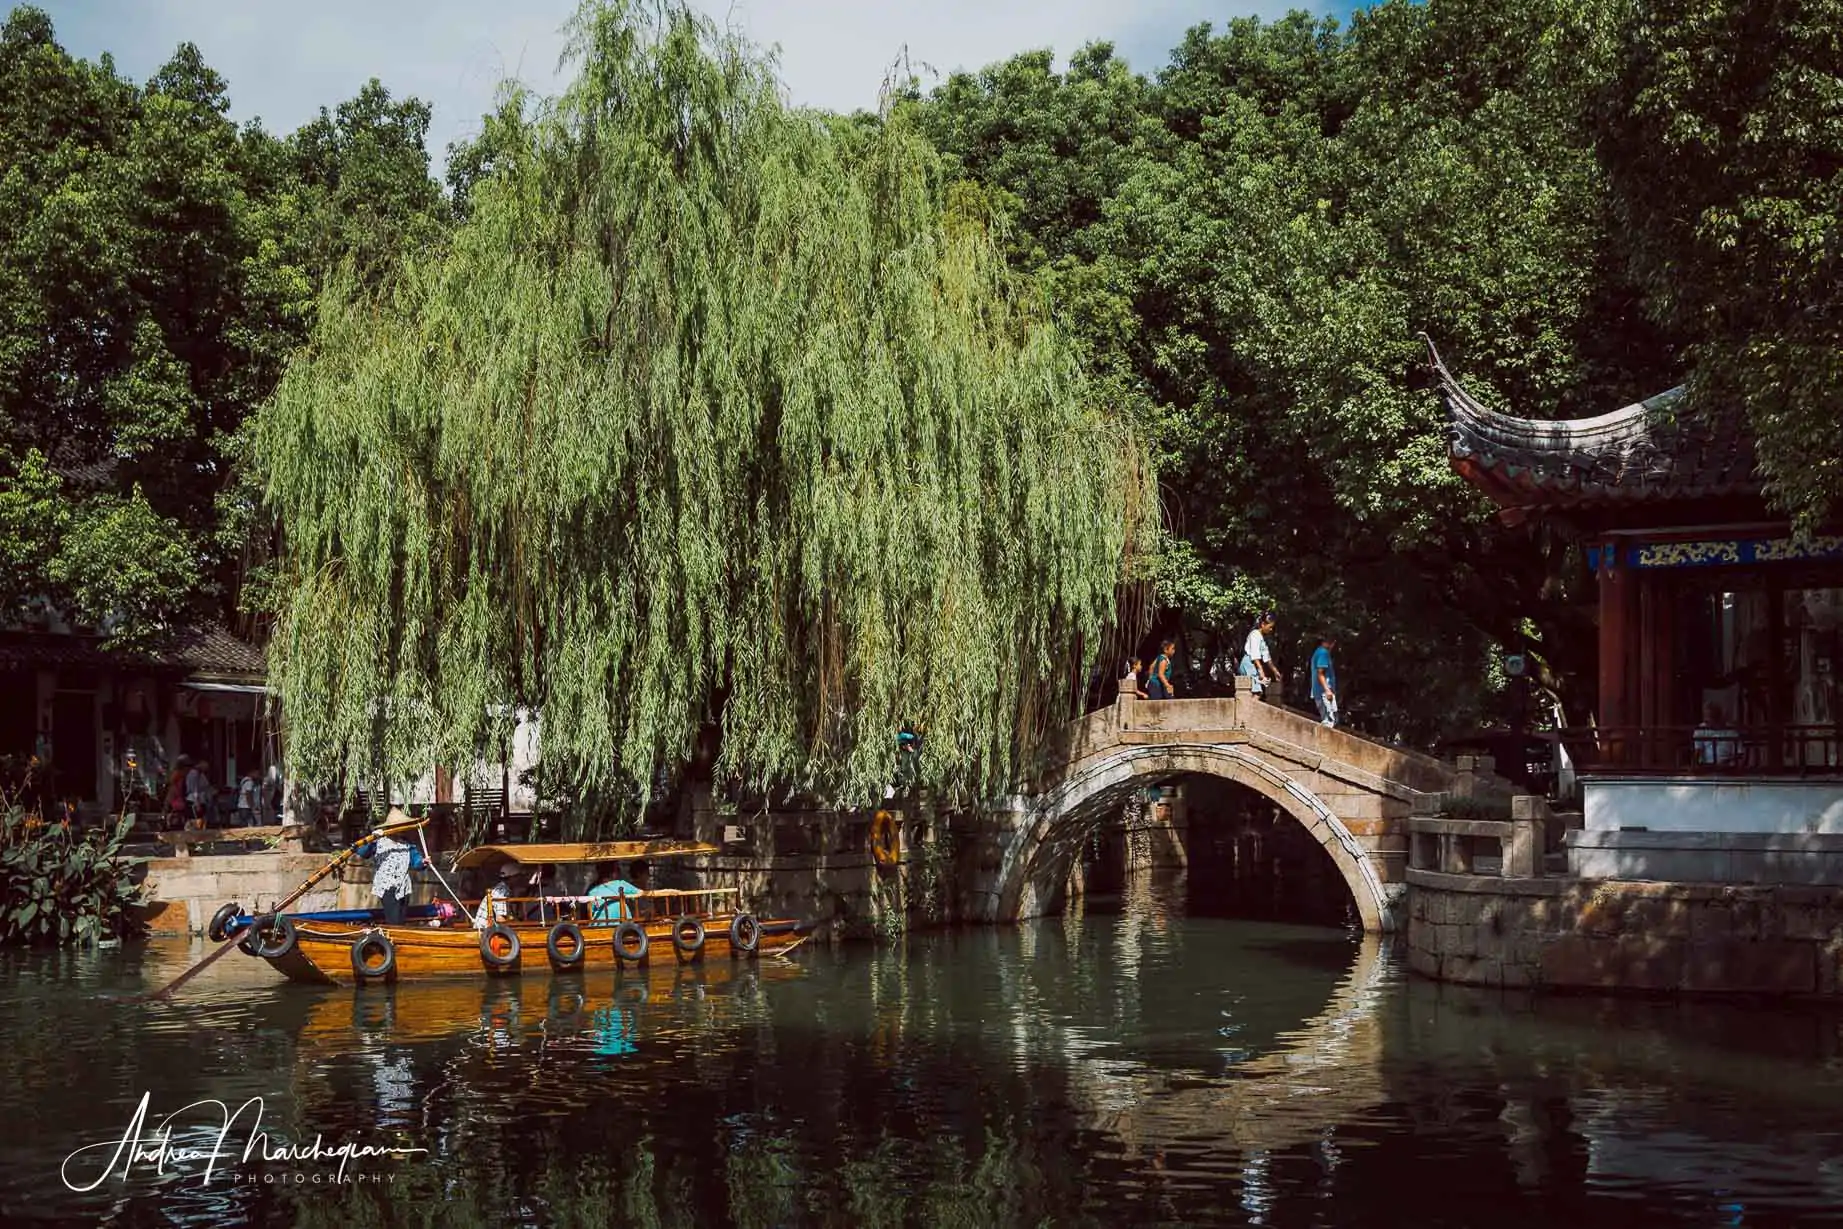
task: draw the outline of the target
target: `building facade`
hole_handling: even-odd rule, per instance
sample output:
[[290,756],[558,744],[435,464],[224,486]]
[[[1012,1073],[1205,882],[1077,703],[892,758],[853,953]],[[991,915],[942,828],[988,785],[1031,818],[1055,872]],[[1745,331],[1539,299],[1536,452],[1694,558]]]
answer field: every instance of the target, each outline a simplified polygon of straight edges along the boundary
[[278,761],[279,747],[266,708],[262,652],[216,624],[180,630],[157,652],[124,652],[107,648],[98,637],[50,624],[36,628],[0,630],[0,762],[11,762],[16,778],[34,758],[33,802],[48,808],[66,804],[85,815],[162,810],[168,777],[182,755],[202,765],[219,789],[233,788],[242,773],[254,770],[259,780]]

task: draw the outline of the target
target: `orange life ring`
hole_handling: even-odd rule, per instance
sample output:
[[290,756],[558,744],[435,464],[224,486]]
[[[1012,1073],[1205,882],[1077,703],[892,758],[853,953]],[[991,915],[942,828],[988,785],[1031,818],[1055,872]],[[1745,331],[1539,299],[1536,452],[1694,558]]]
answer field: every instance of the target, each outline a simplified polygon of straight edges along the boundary
[[888,810],[878,810],[873,818],[870,830],[870,845],[873,856],[878,865],[886,867],[896,865],[900,856],[900,834],[896,815]]

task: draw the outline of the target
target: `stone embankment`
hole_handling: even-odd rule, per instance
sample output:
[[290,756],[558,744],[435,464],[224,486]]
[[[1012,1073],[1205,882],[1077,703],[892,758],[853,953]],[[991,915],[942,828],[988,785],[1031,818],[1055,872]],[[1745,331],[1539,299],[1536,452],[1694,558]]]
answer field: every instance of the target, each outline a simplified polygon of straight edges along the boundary
[[1518,798],[1510,822],[1417,819],[1411,822],[1413,853],[1408,876],[1408,959],[1412,971],[1430,978],[1469,985],[1574,990],[1843,997],[1843,888],[1790,883],[1679,882],[1589,878],[1553,872],[1544,851],[1556,826],[1539,798]]

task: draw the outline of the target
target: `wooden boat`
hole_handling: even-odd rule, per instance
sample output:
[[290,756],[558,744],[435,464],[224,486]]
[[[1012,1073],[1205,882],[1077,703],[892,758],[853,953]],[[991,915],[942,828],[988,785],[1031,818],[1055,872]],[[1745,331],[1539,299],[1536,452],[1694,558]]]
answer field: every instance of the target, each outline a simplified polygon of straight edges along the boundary
[[[760,919],[735,907],[736,889],[657,889],[618,897],[552,893],[461,902],[470,921],[441,925],[427,906],[409,911],[401,923],[385,923],[379,910],[355,910],[252,917],[218,915],[212,929],[228,938],[244,931],[243,949],[299,983],[359,984],[448,976],[503,976],[534,972],[639,971],[653,966],[748,958],[785,951],[802,942],[809,927],[793,919]],[[676,841],[480,846],[460,856],[453,866],[458,871],[503,864],[538,868],[643,859],[649,861],[719,852],[713,845]]]

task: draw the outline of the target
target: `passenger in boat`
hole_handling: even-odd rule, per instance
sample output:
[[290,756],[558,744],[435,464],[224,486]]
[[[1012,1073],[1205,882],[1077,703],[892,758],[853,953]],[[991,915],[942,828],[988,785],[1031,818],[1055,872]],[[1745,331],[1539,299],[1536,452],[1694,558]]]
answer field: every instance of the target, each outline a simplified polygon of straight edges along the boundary
[[[633,910],[625,898],[641,896],[645,889],[620,876],[618,863],[603,863],[597,870],[598,882],[588,890],[591,899],[591,921],[618,921],[633,917]],[[647,864],[638,861],[632,873],[638,878],[645,879]]]
[[511,880],[516,873],[516,863],[506,863],[500,869],[497,880],[493,883],[482,902],[481,907],[476,917],[476,927],[484,930],[489,924],[507,921],[509,917],[509,898],[511,894]]
[[435,915],[429,923],[431,928],[443,928],[453,925],[459,914],[459,910],[453,901],[443,892],[436,892],[433,898],[432,905]]

